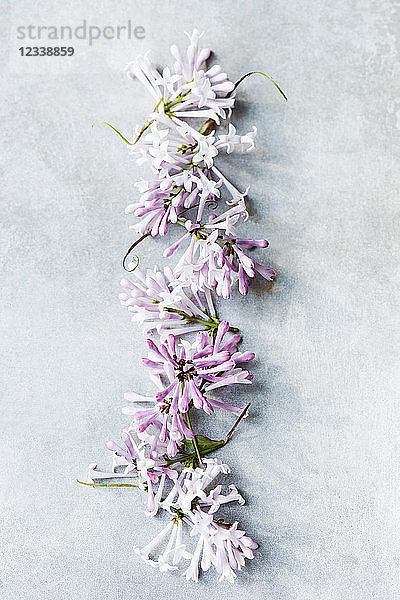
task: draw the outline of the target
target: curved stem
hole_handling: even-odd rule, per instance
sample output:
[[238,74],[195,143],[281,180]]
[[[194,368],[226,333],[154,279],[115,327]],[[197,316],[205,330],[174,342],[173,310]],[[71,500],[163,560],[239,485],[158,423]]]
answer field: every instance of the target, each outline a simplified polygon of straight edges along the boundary
[[139,263],[139,259],[137,257],[137,263],[134,269],[128,269],[125,264],[126,260],[133,249],[138,245],[147,237],[151,234],[148,232],[144,234],[137,240],[132,244],[125,254],[122,260],[122,265],[124,269],[128,272],[131,272],[136,269]]
[[287,101],[287,97],[278,84],[274,81],[272,77],[265,73],[257,71],[253,71],[248,73],[244,75],[235,83],[234,87],[231,92],[228,93],[226,97],[230,97],[235,91],[241,82],[248,77],[254,74],[258,74],[263,76],[265,77],[270,81],[271,81],[276,88],[283,97],[285,101]]
[[111,487],[132,488],[139,488],[139,486],[134,484],[125,484],[121,483],[121,484],[116,483],[112,483],[94,484],[96,483],[83,482],[79,480],[76,480],[79,484],[92,487]]

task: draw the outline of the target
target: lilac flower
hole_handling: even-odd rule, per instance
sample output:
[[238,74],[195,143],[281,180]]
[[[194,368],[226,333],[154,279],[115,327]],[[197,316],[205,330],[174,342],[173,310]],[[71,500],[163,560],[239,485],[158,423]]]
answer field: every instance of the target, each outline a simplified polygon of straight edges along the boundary
[[[197,581],[201,570],[206,571],[213,565],[220,576],[220,581],[227,579],[232,582],[236,576],[235,570],[241,570],[245,563],[245,559],[251,559],[255,556],[253,550],[259,545],[238,528],[238,522],[231,525],[214,520],[214,514],[223,503],[237,501],[242,505],[244,501],[234,486],[230,486],[228,495],[221,494],[222,486],[219,485],[207,494],[206,490],[220,473],[229,473],[229,468],[216,459],[205,459],[206,470],[187,468],[182,471],[168,495],[160,504],[163,508],[176,516],[154,539],[141,549],[134,549],[146,562],[150,561],[163,571],[173,569],[183,560],[191,560],[185,572],[186,579]],[[182,525],[190,527],[190,537],[198,537],[193,553],[187,552],[187,544],[183,543]],[[169,539],[162,553],[158,550]],[[203,510],[211,504],[209,511]]]
[[[189,218],[183,223],[186,231],[181,237],[169,247],[165,249],[163,255],[166,257],[170,257],[192,233],[196,240],[206,240],[210,232],[217,231],[218,233],[208,239],[208,247],[214,241],[225,239],[220,236],[231,236],[236,235],[236,230],[235,225],[240,219],[247,220],[248,214],[243,200],[230,208],[220,215],[211,214],[207,223],[203,224],[198,223],[203,207],[200,203],[197,222],[192,222]],[[181,264],[180,262],[175,270],[178,282],[179,280],[179,269]],[[215,247],[218,253],[220,248]],[[232,241],[229,238],[225,241]],[[184,278],[180,278],[181,283]]]
[[254,551],[259,545],[242,531],[237,529],[238,524],[236,521],[232,526],[221,525],[213,520],[210,514],[198,509],[191,513],[189,518],[193,525],[191,536],[198,535],[197,545],[188,568],[185,573],[186,580],[198,581],[200,566],[204,572],[209,569],[212,564],[220,576],[219,581],[227,580],[233,583],[236,577],[235,570],[241,570],[245,563],[245,558],[250,559],[254,558]]
[[210,415],[213,409],[211,405],[217,405],[232,411],[240,413],[242,409],[234,409],[230,406],[210,398],[206,398],[203,391],[237,383],[251,383],[251,374],[236,365],[254,359],[254,353],[242,353],[237,351],[237,347],[240,337],[236,333],[228,342],[224,339],[229,329],[229,323],[223,321],[218,325],[214,342],[207,332],[198,332],[196,342],[192,344],[183,340],[177,345],[175,336],[169,335],[166,344],[158,346],[151,340],[146,340],[150,350],[148,358],[142,360],[143,364],[148,367],[157,380],[164,384],[164,389],[156,394],[156,398],[159,402],[171,397],[171,408],[173,415],[177,410],[181,413],[186,413],[189,407],[189,403],[193,402],[195,408],[202,409]]
[[165,454],[172,458],[176,456],[179,444],[184,440],[192,440],[194,437],[194,433],[186,423],[183,415],[171,398],[160,400],[156,398],[152,399],[152,406],[147,409],[139,409],[135,406],[136,402],[135,398],[137,395],[133,392],[127,392],[124,398],[132,403],[123,408],[123,414],[132,415],[134,420],[130,426],[136,430],[138,436],[148,435],[149,428],[155,430],[161,444],[165,445]]
[[165,341],[167,334],[172,333],[177,336],[204,330],[212,330],[218,325],[215,315],[215,310],[210,290],[205,290],[205,294],[193,293],[189,287],[184,287],[174,275],[171,267],[165,267],[162,273],[155,267],[143,273],[138,269],[132,272],[131,279],[122,279],[121,284],[125,291],[119,295],[121,303],[132,315],[132,321],[140,324],[145,323],[148,328],[148,333],[154,330],[160,335],[161,341]]
[[[99,479],[113,479],[128,478],[137,477],[137,472],[133,465],[128,465],[126,460],[115,454],[114,453],[111,471],[103,471],[98,468],[97,463],[91,463],[88,468],[87,483],[93,483]],[[127,471],[125,467],[129,467]],[[120,467],[122,467],[122,471],[121,472]]]
[[[255,146],[256,128],[241,136],[231,123],[219,135],[215,126],[231,114],[236,88],[218,64],[208,69],[205,65],[211,51],[198,45],[202,34],[195,30],[189,36],[188,50],[183,55],[175,45],[170,48],[175,64],[158,71],[145,53],[127,67],[128,76],[139,79],[156,103],[144,126],[137,129],[133,144],[111,126],[130,147],[138,165],[147,165],[152,173],[148,179],[136,182],[138,197],[125,210],[136,219],[130,227],[140,235],[131,250],[148,235],[165,237],[171,225],[183,227],[181,237],[163,249],[163,256],[168,259],[179,250],[181,256],[175,267],[132,272],[131,278],[122,280],[121,304],[131,313],[133,322],[146,325],[148,334],[159,336],[159,342],[147,338],[148,354],[141,360],[157,390],[149,397],[132,391],[124,394],[128,404],[121,411],[132,418],[130,425],[121,431],[121,442],[107,441],[105,446],[113,453],[110,471],[101,471],[94,462],[89,466],[88,483],[95,485],[96,479],[112,480],[114,485],[138,487],[147,493],[146,515],[154,517],[161,508],[173,518],[158,535],[142,548],[135,547],[135,551],[143,560],[165,572],[181,568],[187,580],[197,581],[200,573],[214,566],[221,580],[233,581],[247,559],[252,559],[257,544],[233,523],[226,523],[215,515],[226,503],[236,502],[243,506],[244,500],[234,484],[227,487],[215,479],[230,469],[219,460],[203,456],[225,445],[246,413],[249,405],[238,407],[214,398],[214,390],[237,384],[250,384],[253,376],[242,366],[254,359],[254,352],[238,351],[240,337],[227,321],[218,321],[212,295],[229,298],[235,286],[244,295],[257,272],[270,281],[274,275],[273,269],[263,266],[248,255],[249,250],[268,247],[267,240],[240,238],[239,225],[249,218],[245,200],[249,187],[243,191],[232,184],[215,165],[220,152],[251,152]],[[216,406],[239,416],[224,440],[213,440],[193,433],[189,410],[196,409],[211,415]],[[207,119],[198,131],[187,123],[185,118]],[[135,484],[114,483],[118,478],[134,478]]]
[[234,98],[225,96],[234,89],[234,84],[230,82],[220,66],[216,65],[207,70],[202,69],[203,65],[210,55],[210,49],[199,49],[199,41],[201,34],[195,29],[192,34],[188,35],[190,44],[187,50],[187,60],[183,59],[179,50],[175,45],[170,48],[175,61],[173,73],[167,67],[160,74],[149,60],[148,53],[143,56],[138,56],[127,68],[127,74],[131,79],[136,78],[141,82],[157,103],[156,108],[166,114],[180,119],[189,117],[212,118],[218,123],[220,118],[225,118],[230,111],[234,103]]
[[256,127],[252,131],[243,136],[237,136],[235,127],[230,123],[229,128],[229,133],[220,135],[216,138],[215,130],[205,135],[185,123],[172,120],[164,114],[154,113],[150,115],[151,124],[147,130],[133,146],[130,151],[136,158],[137,163],[141,165],[145,162],[149,162],[154,172],[161,174],[163,177],[173,175],[180,171],[188,171],[196,166],[202,169],[210,169],[214,163],[214,159],[223,148],[229,154],[234,150],[242,152],[249,152],[254,149],[255,143]]
[[[175,472],[171,472],[166,466],[165,460],[162,458],[166,448],[164,444],[161,455],[159,448],[155,449],[147,444],[137,444],[133,435],[133,431],[124,429],[121,434],[121,438],[125,446],[123,447],[112,441],[106,442],[106,448],[122,459],[120,465],[126,465],[124,471],[125,475],[131,474],[135,470],[137,475],[139,486],[147,491],[147,499],[146,514],[153,517],[157,512],[159,507],[166,475],[175,478]],[[154,483],[159,483],[158,492],[154,494],[153,487]],[[157,438],[157,447],[161,443]]]
[[222,487],[223,486],[219,485],[208,493],[209,495],[202,499],[201,503],[202,507],[209,506],[208,514],[212,514],[219,510],[221,505],[235,501],[242,505],[245,503],[244,499],[239,493],[235,485],[229,485],[229,493],[226,495],[221,493]]
[[[88,483],[99,479],[104,480],[126,478],[135,478],[138,487],[147,492],[147,502],[145,514],[152,517],[157,513],[162,501],[162,496],[166,479],[175,482],[178,476],[177,471],[169,467],[165,457],[167,453],[167,443],[161,440],[161,424],[155,419],[152,423],[154,431],[142,430],[134,424],[127,429],[123,429],[121,433],[122,445],[112,441],[106,441],[106,448],[113,453],[113,465],[111,471],[100,471],[94,463],[89,466]],[[135,395],[134,396],[142,402],[150,399]],[[132,397],[133,394],[126,394]]]
[[[246,255],[240,246],[241,242],[237,239],[220,234],[220,228],[231,233],[235,231],[233,224],[235,222],[231,215],[222,220],[216,218],[211,220],[208,224],[201,227],[195,226],[188,246],[174,269],[175,276],[184,286],[190,286],[194,293],[207,288],[215,290],[218,295],[228,299],[231,295],[233,286],[237,283],[241,294],[247,294],[249,283],[257,272],[270,281],[275,273],[272,269],[263,266]],[[269,244],[266,240],[249,240],[245,239],[243,244],[245,248],[265,247]],[[212,233],[207,233],[206,228],[212,229]]]
[[[199,496],[197,502],[191,501],[190,509],[186,514],[185,522],[192,526],[191,537],[198,536],[196,547],[189,566],[185,574],[187,579],[197,581],[199,575],[200,565],[202,570],[208,570],[212,564],[220,576],[220,581],[227,579],[233,583],[236,576],[235,569],[240,570],[245,563],[245,558],[252,559],[254,555],[253,551],[258,545],[242,531],[237,529],[237,522],[232,525],[222,524],[213,520],[212,511],[206,512],[202,509],[206,501]],[[187,507],[188,501],[193,495],[193,487],[204,491],[221,472],[229,472],[229,468],[218,460],[212,459],[205,459],[206,465],[206,470],[197,469],[193,470],[189,469],[187,475],[180,488],[175,506]],[[242,505],[244,501],[233,485],[224,502],[220,499],[219,504],[234,501],[239,501]],[[210,491],[209,497],[220,497],[221,485]]]
[[142,235],[149,232],[153,237],[166,235],[169,223],[176,223],[180,215],[194,206],[199,199],[201,208],[199,213],[200,215],[206,202],[214,202],[220,195],[219,188],[222,182],[213,180],[209,172],[195,167],[190,172],[184,171],[168,177],[150,182],[140,181],[136,185],[141,193],[140,199],[136,202],[129,204],[125,210],[126,214],[133,214],[138,220],[130,227]]
[[[191,560],[184,573],[187,579],[197,581],[200,569],[206,571],[213,565],[220,576],[220,581],[226,578],[232,582],[236,576],[235,569],[240,570],[245,563],[245,558],[254,558],[253,550],[258,547],[254,541],[237,528],[237,523],[230,525],[214,520],[214,515],[222,505],[235,501],[244,504],[244,500],[234,485],[229,486],[228,494],[222,494],[222,484],[206,492],[219,474],[230,472],[229,467],[217,459],[204,459],[206,469],[184,468],[179,475],[166,467],[159,467],[156,460],[144,457],[144,452],[134,440],[132,432],[124,430],[121,436],[125,447],[108,441],[106,446],[121,460],[121,464],[132,465],[141,485],[147,492],[148,498],[146,514],[153,517],[161,507],[175,516],[161,532],[142,548],[134,547],[135,552],[146,562],[158,567],[161,572],[178,569],[183,561]],[[109,479],[114,477],[133,476],[120,472],[110,473],[98,471],[95,465],[91,465],[89,483],[96,479]],[[183,538],[183,528],[190,527],[190,537],[198,537],[194,552],[189,552]],[[172,481],[172,486],[163,499],[166,481]]]
[[204,168],[210,168],[213,164],[213,160],[218,154],[218,149],[227,147],[225,142],[217,141],[213,132],[205,136],[185,123],[175,122],[165,115],[155,113],[149,116],[153,122],[147,131],[132,148],[131,152],[136,158],[138,164],[149,162],[154,172],[160,173],[164,177],[185,170],[190,170],[195,165]]
[[167,497],[162,501],[161,505],[163,509],[172,512],[178,508],[186,514],[191,510],[193,502],[196,498],[202,506],[211,504],[208,499],[205,490],[212,483],[216,477],[222,473],[226,474],[230,472],[228,465],[224,464],[218,459],[203,458],[207,468],[203,469],[198,468],[194,469],[190,467],[183,470],[175,482]]
[[[164,115],[153,115],[153,122],[148,132],[133,146],[132,151],[140,164],[148,160],[158,178],[151,182],[141,180],[135,184],[141,194],[140,199],[126,208],[126,213],[135,215],[139,220],[131,227],[141,234],[149,233],[153,236],[166,234],[169,223],[176,223],[180,215],[196,205],[198,209],[196,219],[200,223],[207,202],[213,202],[220,197],[222,184],[230,195],[227,204],[244,205],[244,198],[248,190],[241,194],[214,165],[214,159],[220,148],[226,148],[230,151],[233,146],[250,149],[255,145],[247,145],[243,142],[226,141],[227,135],[216,141],[214,134],[204,135],[186,125],[175,123]],[[254,134],[248,134],[242,138],[246,139]],[[159,125],[164,125],[166,129],[159,129]]]
[[219,135],[219,147],[224,146],[228,154],[236,150],[242,152],[249,152],[253,150],[255,146],[255,137],[257,133],[257,129],[254,125],[252,131],[242,136],[236,134],[236,129],[231,122],[228,127],[228,133]]
[[141,180],[135,184],[141,194],[140,200],[127,206],[125,210],[126,214],[133,214],[140,220],[130,227],[141,234],[150,233],[153,237],[159,235],[164,236],[167,232],[169,223],[177,223],[179,209],[183,207],[184,197],[180,190],[177,191],[173,181],[169,182],[167,187],[161,186],[161,182],[158,180],[151,182]]
[[[158,567],[161,572],[177,569],[182,560],[189,559],[192,555],[186,551],[186,546],[182,541],[182,524],[181,519],[175,518],[169,522],[165,528],[153,539],[146,545],[142,548],[134,547],[134,551],[146,562]],[[162,545],[168,540],[166,545],[162,552],[159,550]]]
[[[133,392],[126,393],[124,398],[131,403],[123,409],[124,414],[131,415],[134,420],[131,427],[135,427],[139,436],[152,427],[156,429],[155,435],[159,438],[163,453],[170,457],[177,456],[179,444],[185,440],[193,440],[194,434],[186,415],[192,403],[195,408],[204,410],[208,414],[212,414],[214,406],[240,416],[244,407],[237,407],[209,396],[210,391],[228,385],[251,383],[252,375],[238,365],[251,361],[255,357],[253,352],[239,352],[237,346],[241,337],[237,334],[225,339],[230,324],[223,320],[215,330],[215,339],[205,332],[198,332],[196,341],[192,344],[183,340],[178,344],[174,335],[168,334],[165,344],[156,345],[152,340],[147,340],[149,351],[148,357],[141,360],[149,369],[153,380],[160,391],[152,399]],[[136,404],[144,402],[150,404],[149,408],[137,408]],[[150,458],[158,457],[155,452]]]

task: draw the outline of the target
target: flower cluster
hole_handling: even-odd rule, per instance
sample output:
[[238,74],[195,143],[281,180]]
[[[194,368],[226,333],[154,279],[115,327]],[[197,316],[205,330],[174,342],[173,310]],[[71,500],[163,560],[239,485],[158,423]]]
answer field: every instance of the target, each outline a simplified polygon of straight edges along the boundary
[[[152,64],[148,56],[139,57],[127,67],[130,77],[139,79],[157,102],[145,126],[136,132],[136,142],[130,146],[138,164],[148,166],[153,174],[153,179],[137,181],[136,186],[139,193],[138,200],[126,207],[126,213],[136,217],[131,228],[140,235],[165,236],[171,224],[183,227],[183,235],[176,243],[165,249],[164,256],[169,257],[182,245],[187,246],[180,261],[174,270],[174,274],[179,283],[196,291],[207,288],[228,299],[234,286],[238,285],[240,293],[246,294],[251,280],[258,273],[270,281],[275,271],[263,266],[246,255],[245,251],[256,247],[265,248],[269,243],[265,240],[246,240],[237,235],[236,228],[248,218],[245,200],[248,190],[241,192],[216,168],[215,160],[220,152],[251,152],[255,145],[256,127],[244,135],[237,134],[235,127],[230,123],[226,132],[217,136],[216,127],[231,111],[235,101],[234,94],[235,87],[217,64],[206,71],[203,65],[211,51],[199,48],[200,33],[196,30],[189,37],[190,43],[184,60],[175,45],[171,50],[176,61],[172,71],[166,67],[160,74]],[[189,117],[207,118],[205,125],[198,130],[182,119]],[[218,215],[212,212],[206,216],[207,206],[213,211],[221,204],[230,206]]]
[[[169,457],[173,457],[177,454],[179,443],[185,440],[193,440],[194,434],[187,419],[189,407],[200,409],[210,415],[216,406],[237,415],[242,413],[245,407],[237,407],[212,397],[209,393],[215,389],[236,384],[251,384],[252,375],[246,370],[242,369],[239,365],[250,361],[255,357],[253,352],[238,352],[237,346],[240,336],[236,333],[225,343],[224,338],[229,329],[229,323],[222,321],[216,331],[215,342],[207,332],[198,332],[194,344],[182,339],[179,344],[174,334],[169,334],[165,344],[156,345],[151,339],[146,339],[149,350],[148,357],[142,359],[142,363],[149,369],[151,377],[159,390],[153,398],[146,398],[134,392],[127,393],[125,397],[131,404],[123,409],[123,413],[131,415],[140,424],[137,430],[141,433],[147,430],[150,425],[156,425],[159,431],[159,438],[162,443],[167,443],[166,452]],[[150,408],[136,409],[136,404],[144,401],[152,404]]]
[[[245,558],[252,559],[254,555],[253,551],[258,545],[239,528],[237,522],[231,525],[214,519],[214,513],[224,504],[235,501],[244,505],[244,500],[235,487],[231,485],[227,494],[222,494],[222,485],[217,485],[213,490],[208,489],[218,474],[229,472],[228,466],[215,459],[205,459],[206,470],[189,468],[184,469],[161,505],[166,510],[175,516],[161,532],[143,548],[134,549],[145,561],[155,564],[162,571],[178,569],[182,562],[191,561],[184,571],[187,580],[198,581],[200,567],[204,572],[214,565],[221,580],[226,579],[233,582],[236,576],[235,570],[240,570],[245,563]],[[190,536],[195,538],[194,550],[190,553],[183,539],[182,530],[184,526],[190,528]]]
[[[163,460],[145,457],[144,448],[149,445],[145,442],[135,443],[133,432],[124,429],[121,436],[124,442],[124,448],[113,442],[107,442],[106,446],[115,453],[113,469],[110,473],[98,471],[96,464],[90,465],[88,478],[89,484],[98,479],[110,479],[137,476],[137,486],[147,491],[146,516],[155,516],[160,508],[168,512],[172,517],[164,529],[142,548],[134,547],[135,552],[145,561],[156,566],[162,571],[177,570],[181,567],[186,579],[197,581],[201,570],[206,571],[213,565],[220,577],[220,581],[226,579],[233,582],[236,576],[235,570],[241,570],[245,563],[245,558],[250,559],[254,557],[253,550],[257,548],[258,544],[238,528],[238,523],[229,524],[220,519],[215,520],[215,514],[222,505],[233,502],[243,505],[245,501],[234,485],[230,485],[224,494],[221,483],[210,489],[215,479],[221,474],[229,473],[229,467],[217,459],[204,459],[205,468],[184,467],[180,473],[166,466]],[[189,533],[185,542],[184,531]],[[195,538],[195,544],[191,543],[191,538]]]
[[[236,87],[219,66],[205,67],[210,51],[199,46],[201,36],[196,29],[189,37],[189,45],[184,56],[175,45],[171,49],[175,64],[159,73],[146,54],[127,66],[128,77],[139,80],[157,103],[144,126],[137,129],[135,143],[130,143],[112,126],[129,145],[138,164],[148,166],[152,177],[136,182],[139,198],[125,210],[136,218],[132,227],[143,239],[148,236],[165,237],[170,227],[181,228],[181,235],[162,251],[167,260],[177,252],[181,254],[175,265],[144,270],[132,269],[130,277],[121,280],[120,303],[130,311],[133,323],[146,326],[147,353],[141,361],[155,389],[147,395],[134,391],[124,394],[128,404],[122,410],[132,421],[122,430],[119,441],[106,441],[106,448],[112,452],[111,471],[100,471],[95,463],[90,465],[87,485],[137,486],[147,494],[145,515],[154,517],[160,509],[171,516],[169,522],[159,534],[142,548],[133,548],[141,558],[165,571],[182,569],[186,579],[197,581],[200,571],[215,567],[220,579],[233,581],[247,559],[252,559],[257,544],[233,523],[228,523],[215,515],[228,502],[245,503],[234,484],[225,489],[222,482],[214,485],[216,479],[229,473],[229,468],[219,460],[207,456],[226,444],[250,406],[231,405],[224,397],[225,389],[241,384],[251,384],[252,374],[246,369],[256,355],[238,348],[242,340],[238,330],[216,315],[215,296],[229,299],[236,285],[241,294],[247,294],[250,283],[257,273],[271,281],[275,273],[249,256],[248,251],[269,246],[265,239],[249,239],[240,235],[236,229],[249,218],[245,200],[248,190],[240,191],[214,165],[220,152],[250,152],[254,147],[256,128],[241,136],[230,122],[225,133],[217,134],[217,125],[231,115]],[[196,413],[197,422],[205,420],[221,408],[237,418],[233,426],[224,439],[214,440],[194,432],[190,416]],[[196,118],[207,119],[198,131],[193,124]]]
[[234,85],[229,79],[218,64],[205,71],[204,66],[211,53],[211,49],[199,48],[199,42],[202,35],[195,29],[192,34],[188,36],[190,41],[185,58],[175,44],[171,48],[171,53],[175,60],[172,72],[168,67],[164,68],[161,75],[149,60],[148,53],[144,56],[139,56],[127,66],[127,73],[129,77],[138,79],[144,86],[157,103],[157,107],[162,106],[163,112],[168,116],[180,119],[199,117],[203,119],[212,118],[218,123],[220,118],[225,119],[230,113],[234,103],[234,99],[226,95],[233,91]]
[[202,292],[193,293],[190,288],[181,286],[170,267],[165,267],[162,273],[156,267],[152,270],[148,270],[144,273],[137,269],[131,273],[131,279],[121,279],[121,286],[125,289],[119,296],[121,304],[131,313],[133,322],[148,325],[147,334],[155,332],[159,334],[161,341],[165,341],[166,336],[170,333],[179,336],[203,330],[212,331],[219,325],[210,289],[206,289]]
[[[178,219],[191,209],[196,208],[196,222],[200,224],[207,203],[214,203],[221,198],[221,186],[229,196],[226,202],[235,205],[241,202],[241,215],[247,217],[247,212],[244,206],[244,198],[248,190],[243,193],[239,192],[214,165],[214,159],[223,148],[229,153],[236,149],[240,151],[251,151],[254,147],[256,129],[244,136],[239,136],[234,133],[236,129],[231,125],[228,135],[220,135],[217,141],[214,132],[205,135],[186,125],[176,123],[164,114],[153,113],[147,135],[143,134],[131,151],[136,158],[138,164],[148,163],[156,178],[149,181],[141,180],[135,184],[141,196],[138,201],[129,205],[126,209],[126,214],[132,214],[139,220],[131,227],[140,234],[150,233],[153,237],[166,235],[170,223],[176,224],[178,220],[181,225],[187,228],[187,218]],[[230,218],[232,211],[228,211],[220,221]]]

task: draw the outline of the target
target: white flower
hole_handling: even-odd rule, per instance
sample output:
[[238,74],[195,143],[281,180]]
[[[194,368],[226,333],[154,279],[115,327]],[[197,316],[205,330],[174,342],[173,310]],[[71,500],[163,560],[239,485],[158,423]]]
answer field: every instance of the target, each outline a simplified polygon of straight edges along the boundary
[[[184,573],[187,580],[198,581],[200,571],[205,571],[214,566],[221,580],[226,579],[232,582],[236,576],[236,570],[241,570],[245,563],[245,559],[252,559],[257,544],[240,529],[236,521],[233,525],[214,520],[214,516],[221,505],[234,501],[244,504],[244,500],[234,485],[230,485],[228,494],[222,494],[222,486],[218,485],[207,494],[205,490],[209,487],[218,475],[229,472],[229,468],[219,460],[203,458],[207,469],[193,468],[183,469],[166,498],[160,503],[161,507],[176,516],[157,536],[141,549],[134,549],[143,559],[160,568],[161,571],[174,570],[185,560],[191,560]],[[191,538],[196,539],[193,553],[188,552],[187,546],[183,541],[183,528],[189,528]]]
[[192,162],[196,164],[203,163],[209,168],[213,165],[213,161],[214,157],[218,155],[218,150],[214,144],[215,140],[214,136],[211,135],[207,136],[203,136],[198,141],[192,160]]
[[250,537],[245,536],[245,532],[237,529],[237,521],[232,525],[221,525],[213,520],[211,515],[197,508],[189,516],[192,526],[191,536],[199,536],[191,562],[185,574],[187,579],[198,580],[200,565],[202,570],[208,570],[212,564],[220,576],[219,581],[226,579],[233,583],[236,577],[235,570],[241,570],[245,563],[245,558],[250,559],[254,558],[253,550],[259,546]]
[[203,461],[206,465],[206,469],[196,468],[197,469],[188,468],[184,470],[175,482],[167,497],[161,504],[164,509],[173,512],[174,509],[178,509],[186,513],[190,512],[193,500],[197,498],[200,502],[204,501],[204,505],[212,505],[214,500],[207,499],[205,490],[220,473],[229,473],[229,467],[218,459],[210,459],[204,458]]
[[236,134],[236,129],[231,122],[228,127],[228,133],[219,135],[218,147],[225,147],[228,154],[235,150],[241,152],[249,152],[253,150],[255,146],[255,138],[257,133],[257,129],[254,125],[252,129],[253,130],[242,136]]
[[222,486],[218,485],[217,487],[210,491],[209,495],[203,500],[201,504],[205,506],[209,504],[211,508],[207,511],[210,515],[218,511],[221,505],[224,504],[236,501],[242,506],[245,502],[244,498],[240,495],[235,485],[229,485],[229,492],[227,495],[221,494]]
[[204,229],[219,229],[223,230],[226,236],[232,236],[236,237],[237,234],[235,226],[239,220],[247,221],[248,215],[247,209],[243,199],[226,211],[219,215],[212,215],[208,222],[204,224]]
[[234,103],[234,98],[226,95],[234,90],[234,84],[230,82],[218,64],[205,71],[203,67],[210,54],[210,49],[199,49],[199,41],[202,35],[195,29],[189,36],[189,44],[185,59],[175,45],[170,48],[175,61],[172,73],[169,68],[164,68],[162,74],[158,72],[149,59],[149,53],[138,57],[126,67],[128,77],[139,80],[155,100],[157,110],[179,119],[190,117],[212,118],[218,123],[220,118],[224,118],[229,114]]
[[[170,570],[176,570],[181,561],[186,559],[191,558],[191,554],[186,551],[186,547],[182,540],[182,525],[179,519],[172,519],[164,529],[143,548],[134,547],[134,551],[146,562],[149,562],[158,567],[163,572]],[[162,553],[159,549],[168,537],[168,541]]]

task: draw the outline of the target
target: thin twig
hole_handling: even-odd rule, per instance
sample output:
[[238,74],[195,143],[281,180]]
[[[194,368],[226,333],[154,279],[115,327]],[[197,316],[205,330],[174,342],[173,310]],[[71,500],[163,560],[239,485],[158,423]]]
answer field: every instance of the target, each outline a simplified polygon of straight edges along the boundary
[[286,101],[287,101],[287,97],[278,84],[267,74],[262,72],[254,71],[246,74],[241,77],[235,84],[233,89],[228,93],[226,97],[230,97],[235,91],[236,89],[243,80],[250,76],[254,74],[259,74],[265,77],[269,80],[270,80]]
[[143,241],[144,239],[150,235],[150,232],[148,232],[144,234],[137,240],[132,244],[125,254],[122,261],[122,265],[124,269],[128,272],[131,272],[136,269],[139,263],[139,259],[137,257],[137,262],[135,267],[133,268],[135,269],[128,269],[125,264],[126,260],[133,249]]
[[252,403],[248,403],[241,413],[233,426],[224,439],[225,443],[230,439],[234,432],[237,427],[246,414],[251,404]]
[[82,485],[93,487],[116,487],[129,488],[127,487],[134,488],[139,488],[139,486],[134,484],[126,484],[122,483],[118,484],[119,483],[108,483],[98,484],[86,482],[83,482],[79,480],[77,480],[78,483]]

